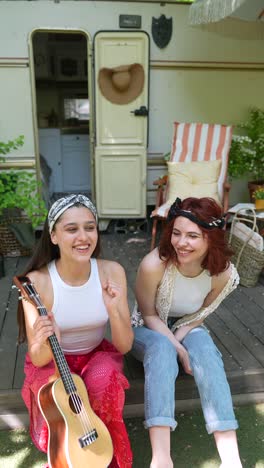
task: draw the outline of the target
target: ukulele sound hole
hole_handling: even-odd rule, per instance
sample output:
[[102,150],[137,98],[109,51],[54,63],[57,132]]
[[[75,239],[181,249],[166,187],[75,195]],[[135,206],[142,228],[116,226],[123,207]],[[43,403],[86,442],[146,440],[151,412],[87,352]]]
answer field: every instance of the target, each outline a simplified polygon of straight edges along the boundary
[[69,405],[71,409],[75,414],[79,414],[82,408],[82,402],[81,398],[77,395],[75,394],[71,394],[69,398]]

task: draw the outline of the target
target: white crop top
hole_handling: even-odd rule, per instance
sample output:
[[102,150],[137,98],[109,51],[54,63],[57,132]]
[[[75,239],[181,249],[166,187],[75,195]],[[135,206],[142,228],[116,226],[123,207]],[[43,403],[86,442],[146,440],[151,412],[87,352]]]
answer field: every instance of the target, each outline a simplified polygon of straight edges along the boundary
[[105,334],[106,324],[108,320],[108,314],[103,300],[101,283],[99,276],[97,263],[96,259],[91,259],[91,271],[90,276],[87,282],[80,286],[71,286],[65,283],[59,275],[54,260],[48,264],[48,269],[53,287],[54,301],[52,311],[61,333],[61,346],[64,352],[70,354],[85,354],[89,352],[99,345]]
[[172,300],[169,312],[169,317],[182,317],[183,315],[195,313],[201,308],[205,298],[211,290],[211,286],[212,278],[207,270],[203,270],[198,276],[194,277],[188,277],[184,276],[177,270],[175,277],[173,288]]

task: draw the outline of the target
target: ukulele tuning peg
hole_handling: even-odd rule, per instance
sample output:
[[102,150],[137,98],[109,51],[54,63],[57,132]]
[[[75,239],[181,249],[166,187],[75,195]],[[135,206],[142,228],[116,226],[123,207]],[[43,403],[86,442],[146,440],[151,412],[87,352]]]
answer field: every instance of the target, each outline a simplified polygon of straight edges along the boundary
[[22,295],[19,295],[19,300],[23,300],[27,301],[27,297]]
[[20,290],[16,285],[12,285],[12,289],[16,289],[16,290],[20,291]]

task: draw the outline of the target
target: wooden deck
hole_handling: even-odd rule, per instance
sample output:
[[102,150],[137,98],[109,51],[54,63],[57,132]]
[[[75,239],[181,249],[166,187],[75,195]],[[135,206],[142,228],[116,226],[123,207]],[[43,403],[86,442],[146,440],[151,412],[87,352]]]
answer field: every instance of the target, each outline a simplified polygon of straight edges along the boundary
[[[227,298],[214,314],[207,318],[206,323],[223,357],[227,374],[235,404],[241,404],[264,401],[264,276],[261,277],[257,286],[253,288],[240,287]],[[28,416],[20,394],[23,378],[23,363],[26,350],[26,345],[16,346],[17,334],[16,314],[17,302],[17,292],[12,289],[12,277],[22,272],[28,258],[5,258],[5,268],[6,276],[0,280],[0,428],[17,427],[28,424]],[[132,311],[134,301],[133,286],[138,265],[142,257],[149,251],[150,241],[149,235],[142,232],[127,234],[116,233],[102,235],[102,257],[110,259],[114,259],[123,265],[127,273],[129,306]],[[131,385],[126,397],[125,416],[138,416],[143,415],[143,368],[129,353],[125,358],[125,370]],[[199,398],[192,376],[181,375],[177,381],[177,399],[176,410],[184,410],[193,408],[199,405]]]

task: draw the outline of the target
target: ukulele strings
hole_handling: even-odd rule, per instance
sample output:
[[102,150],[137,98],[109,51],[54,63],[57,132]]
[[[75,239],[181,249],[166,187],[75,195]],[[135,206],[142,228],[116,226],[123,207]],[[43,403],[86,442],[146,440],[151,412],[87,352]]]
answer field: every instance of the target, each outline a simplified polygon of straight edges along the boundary
[[80,420],[85,433],[89,432],[93,430],[93,426],[92,421],[89,415],[86,410],[81,397],[77,394],[77,390],[69,369],[68,364],[64,355],[57,340],[56,335],[52,335],[55,337],[54,344],[54,348],[56,348],[57,357],[60,368],[64,373],[64,377],[66,375],[65,381],[68,386],[73,405],[77,415]]
[[[90,417],[86,410],[82,400],[79,395],[77,396],[76,392],[77,390],[71,375],[69,367],[65,357],[59,344],[55,333],[49,338],[53,338],[53,344],[56,349],[58,361],[60,368],[64,370],[65,374],[68,372],[69,376],[68,381],[71,387],[70,394],[73,404],[75,411],[79,418],[85,434],[86,434],[93,430],[94,426]],[[31,286],[24,284],[24,286],[29,294],[29,295],[34,301],[36,305],[40,315],[48,315],[45,307],[41,303],[39,294],[35,290],[32,284]]]

